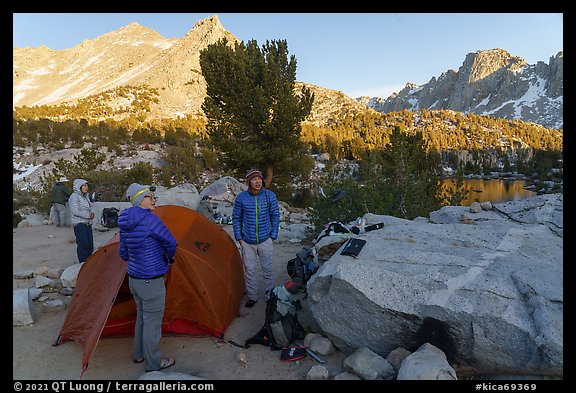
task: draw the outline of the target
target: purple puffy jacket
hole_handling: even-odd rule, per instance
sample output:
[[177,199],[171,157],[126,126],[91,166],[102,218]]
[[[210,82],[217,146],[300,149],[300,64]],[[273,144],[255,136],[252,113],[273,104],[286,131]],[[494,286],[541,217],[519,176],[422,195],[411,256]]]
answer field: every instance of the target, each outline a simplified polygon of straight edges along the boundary
[[129,276],[140,278],[150,278],[166,274],[169,267],[167,261],[174,257],[177,246],[177,241],[161,220],[148,209],[144,209],[138,206],[134,206],[120,212],[118,222],[120,242],[119,253],[121,258],[128,262],[127,272]]

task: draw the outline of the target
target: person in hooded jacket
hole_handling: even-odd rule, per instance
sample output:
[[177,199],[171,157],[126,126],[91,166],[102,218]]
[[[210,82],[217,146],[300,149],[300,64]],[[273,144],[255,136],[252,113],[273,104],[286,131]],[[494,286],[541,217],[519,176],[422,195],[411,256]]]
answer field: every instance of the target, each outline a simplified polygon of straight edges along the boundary
[[74,180],[73,185],[73,192],[70,196],[68,202],[71,214],[71,224],[73,228],[76,240],[77,248],[77,255],[79,263],[83,263],[94,251],[92,221],[94,217],[94,213],[88,192],[88,181],[79,178]]
[[175,364],[174,358],[162,358],[159,349],[159,342],[162,334],[161,327],[165,306],[166,291],[164,277],[168,271],[175,255],[177,247],[177,241],[159,217],[151,213],[155,208],[156,198],[154,194],[155,187],[133,183],[128,188],[126,194],[133,206],[121,211],[118,218],[119,236],[119,254],[122,259],[128,262],[127,271],[130,290],[135,300],[137,313],[132,352],[134,363],[141,363],[145,361],[146,372],[157,371],[171,366]]
[[247,173],[246,178],[248,189],[239,193],[235,200],[232,217],[234,238],[240,243],[244,268],[245,286],[248,299],[244,306],[251,309],[258,301],[258,293],[257,264],[260,263],[264,280],[265,300],[269,299],[270,292],[275,286],[275,278],[273,272],[274,240],[278,238],[279,231],[280,213],[278,201],[275,193],[265,188],[262,172],[253,168]]

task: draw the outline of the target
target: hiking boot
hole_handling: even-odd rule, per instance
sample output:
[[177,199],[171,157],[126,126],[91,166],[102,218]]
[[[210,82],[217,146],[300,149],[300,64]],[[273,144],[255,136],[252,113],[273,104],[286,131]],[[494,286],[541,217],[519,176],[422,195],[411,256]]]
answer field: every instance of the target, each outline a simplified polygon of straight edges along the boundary
[[250,308],[254,306],[257,302],[257,301],[250,299],[246,302],[245,306],[246,308]]

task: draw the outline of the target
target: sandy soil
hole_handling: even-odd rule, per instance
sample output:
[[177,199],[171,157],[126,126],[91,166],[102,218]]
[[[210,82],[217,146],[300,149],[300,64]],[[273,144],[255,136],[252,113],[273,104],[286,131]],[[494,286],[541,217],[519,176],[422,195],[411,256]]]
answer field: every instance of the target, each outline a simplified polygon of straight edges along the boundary
[[[252,345],[247,350],[233,345],[226,341],[231,340],[242,344],[260,329],[264,321],[265,302],[261,300],[251,309],[244,308],[244,297],[237,317],[225,333],[223,342],[213,337],[163,336],[160,343],[162,355],[175,357],[176,364],[164,372],[183,373],[211,380],[303,380],[311,367],[318,364],[309,357],[299,361],[286,363],[280,361],[280,351],[273,351],[261,345]],[[42,312],[39,305],[37,319],[31,326],[13,326],[13,379],[24,380],[78,380],[81,373],[82,348],[75,342],[68,342],[58,346],[53,346],[62,325],[67,311]],[[35,269],[42,266],[53,268],[66,268],[76,260],[73,228],[43,225],[17,229],[13,234],[13,272]],[[133,364],[131,356],[132,337],[100,339],[83,379],[135,380],[145,373],[143,364]],[[275,257],[276,282],[280,285],[289,279],[286,270],[286,264],[305,243],[276,242]],[[341,372],[342,353],[338,353],[324,357],[331,376]],[[304,307],[299,313],[299,320],[308,331],[313,331],[307,301],[297,294],[296,299],[301,299]],[[105,243],[115,234],[114,230],[106,232],[94,231],[95,248]],[[34,287],[34,279],[13,279],[13,288]],[[247,362],[243,363],[235,359],[244,352]],[[54,293],[49,297],[62,298],[60,294]]]

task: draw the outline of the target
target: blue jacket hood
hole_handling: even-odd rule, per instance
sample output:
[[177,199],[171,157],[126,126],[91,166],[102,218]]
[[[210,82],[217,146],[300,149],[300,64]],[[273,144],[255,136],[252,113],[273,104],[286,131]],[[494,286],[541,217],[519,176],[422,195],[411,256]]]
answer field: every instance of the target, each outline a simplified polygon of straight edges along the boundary
[[130,230],[136,227],[147,215],[151,213],[151,210],[142,208],[138,206],[136,206],[125,209],[119,213],[118,225],[121,230]]
[[119,255],[123,260],[128,261],[127,272],[131,276],[139,278],[149,278],[166,274],[169,268],[169,261],[174,257],[177,247],[177,241],[158,216],[154,215],[150,209],[145,209],[138,206],[134,206],[126,209],[121,212],[118,220],[119,230]]

